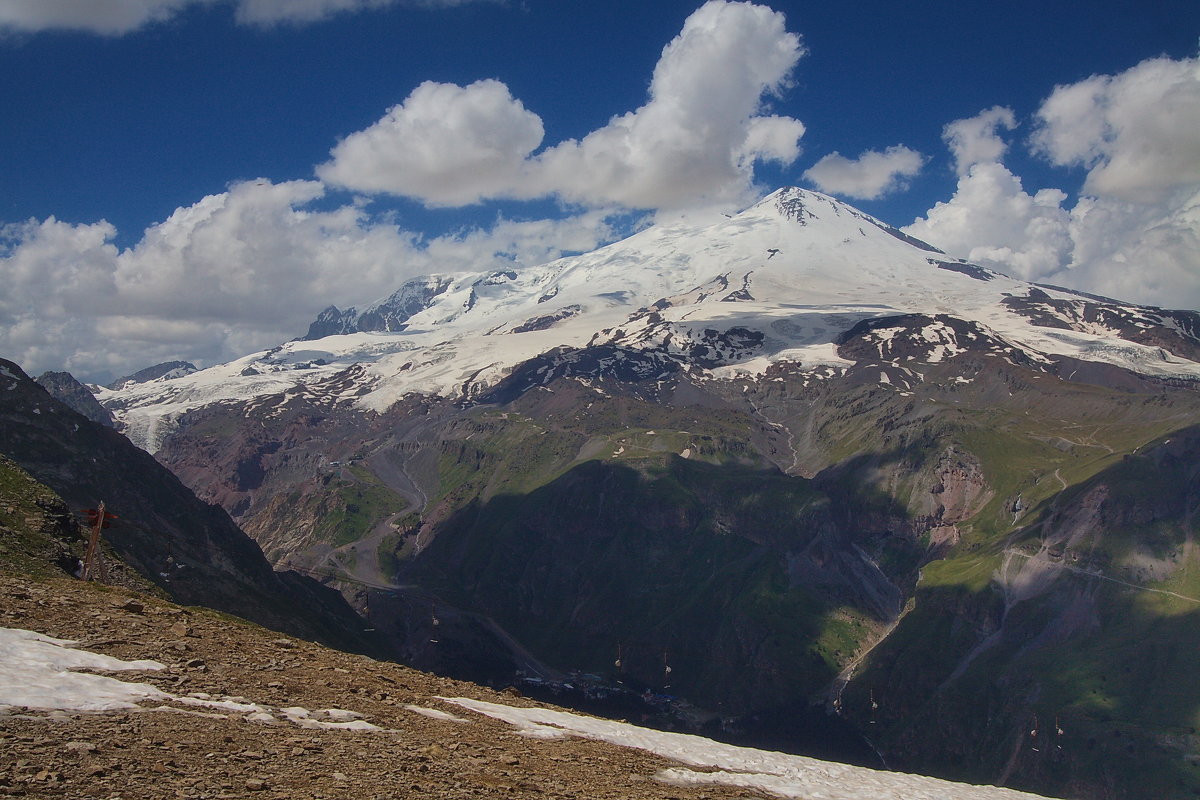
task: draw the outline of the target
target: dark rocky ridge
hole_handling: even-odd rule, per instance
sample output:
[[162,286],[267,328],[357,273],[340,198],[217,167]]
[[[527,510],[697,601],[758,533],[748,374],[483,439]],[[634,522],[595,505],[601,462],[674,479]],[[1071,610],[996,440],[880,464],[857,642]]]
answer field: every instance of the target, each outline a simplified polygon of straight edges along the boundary
[[0,391],[6,402],[0,409],[0,452],[59,495],[75,511],[105,503],[121,520],[104,534],[108,544],[127,564],[178,602],[212,607],[282,630],[349,648],[385,652],[361,633],[361,622],[340,596],[300,574],[275,572],[262,555],[261,549],[231,521],[221,508],[201,502],[173,474],[114,430],[99,426],[59,402],[11,362],[0,360]]
[[116,390],[131,384],[137,384],[168,377],[174,374],[187,374],[198,371],[196,366],[186,361],[169,361],[145,368],[130,375],[119,378],[111,383],[108,388]]
[[408,282],[385,300],[362,311],[352,308],[343,311],[334,306],[327,307],[311,324],[303,340],[314,340],[333,335],[375,331],[394,332],[404,330],[408,319],[414,314],[426,308],[431,300],[446,291],[451,282],[449,278],[436,277],[420,278]]
[[92,421],[111,428],[115,427],[114,418],[110,410],[101,405],[92,392],[68,372],[56,372],[48,371],[36,378],[36,382],[47,390],[54,397],[75,411]]

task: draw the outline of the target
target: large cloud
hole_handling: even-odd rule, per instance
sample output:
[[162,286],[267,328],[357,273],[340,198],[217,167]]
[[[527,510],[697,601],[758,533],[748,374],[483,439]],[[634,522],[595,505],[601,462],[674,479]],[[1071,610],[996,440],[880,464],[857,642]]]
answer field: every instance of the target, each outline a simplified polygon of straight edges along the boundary
[[953,198],[939,204],[904,230],[951,252],[1028,279],[1063,284],[1137,302],[1185,308],[1200,308],[1200,59],[1157,59],[1147,60],[1118,75],[1094,76],[1074,84],[1056,87],[1037,112],[1032,148],[1055,165],[1087,168],[1082,195],[1072,208],[1064,205],[1068,195],[1054,188],[1028,194],[1017,177],[997,160],[1005,151],[997,129],[1015,127],[1004,109],[993,109],[947,126],[947,139],[960,167],[966,167]]
[[1041,280],[1061,269],[1068,260],[1073,245],[1069,231],[1070,213],[1061,207],[1066,195],[1057,189],[1044,189],[1032,195],[1025,191],[1019,178],[1000,163],[987,162],[974,165],[958,182],[957,191],[949,201],[937,203],[925,217],[904,228],[905,232],[936,245],[954,255],[999,268],[1011,275],[1029,280]]
[[148,24],[168,19],[191,5],[235,5],[238,22],[270,25],[281,22],[311,22],[339,13],[387,6],[399,3],[424,6],[452,6],[461,5],[476,0],[4,0],[0,5],[0,28],[24,32],[35,32],[47,30],[76,30],[105,35],[122,35],[136,30]]
[[943,130],[943,138],[950,148],[955,161],[955,169],[959,176],[966,175],[975,164],[1000,161],[1007,150],[1007,143],[999,136],[998,129],[1012,130],[1017,126],[1014,111],[1005,107],[996,106],[970,118],[958,120],[946,125]]
[[[802,52],[799,37],[786,31],[783,15],[760,5],[711,0],[686,19],[682,32],[664,48],[651,82],[648,103],[578,140],[566,140],[530,157],[541,140],[542,124],[499,84],[490,80],[465,87],[425,84],[372,127],[349,136],[332,151],[333,160],[317,170],[322,179],[352,190],[409,196],[434,205],[477,202],[491,197],[529,198],[554,196],[580,205],[662,209],[746,200],[751,192],[754,163],[763,159],[789,163],[796,158],[803,126],[797,119],[763,114],[763,98],[784,89]],[[465,168],[452,156],[465,152]]]
[[544,133],[541,119],[512,97],[504,83],[487,79],[465,87],[429,82],[421,84],[403,103],[390,109],[386,116],[368,128],[348,136],[333,149],[333,161],[318,168],[318,177],[329,183],[371,193],[385,192],[422,198],[431,205],[465,205],[491,195],[512,194],[512,187],[518,182],[525,158],[540,144]]
[[549,261],[567,251],[590,250],[612,235],[602,211],[557,221],[521,222],[500,219],[488,229],[471,229],[427,241],[371,217],[354,204],[318,211],[310,206],[324,194],[320,183],[255,181],[234,185],[226,192],[206,197],[147,230],[138,245],[120,252],[112,243],[117,231],[109,224],[74,225],[51,219],[0,228],[0,271],[6,290],[0,294],[0,351],[33,372],[65,368],[86,379],[104,379],[164,360],[182,358],[211,364],[298,336],[319,310],[331,303],[345,306],[390,293],[406,278],[434,271],[448,272]]
[[1089,171],[1084,189],[1088,194],[1138,202],[1158,202],[1180,187],[1200,183],[1200,59],[1175,60],[1160,58],[1146,61],[1117,76],[1095,76],[1075,84],[1057,87],[1036,114],[1041,125],[1034,136],[1035,147],[1058,165],[1084,165]]
[[887,193],[903,188],[906,179],[919,173],[925,160],[922,154],[904,146],[896,145],[883,152],[866,151],[856,159],[849,159],[836,152],[826,155],[804,173],[804,177],[812,182],[823,191],[859,199],[874,200]]
[[1107,295],[1172,308],[1200,309],[1200,187],[1193,184],[1178,191],[1157,204],[1131,203],[1112,198],[1083,198],[1072,211],[1071,233],[1074,244],[1071,260],[1067,267],[1051,277],[1053,281],[1095,290]]

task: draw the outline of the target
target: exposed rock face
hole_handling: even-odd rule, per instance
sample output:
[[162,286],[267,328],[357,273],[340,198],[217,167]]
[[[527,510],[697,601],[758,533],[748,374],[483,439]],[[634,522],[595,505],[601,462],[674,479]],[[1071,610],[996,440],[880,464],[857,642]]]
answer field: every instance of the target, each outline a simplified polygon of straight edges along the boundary
[[101,405],[92,392],[77,380],[68,372],[55,372],[47,371],[35,380],[61,402],[90,420],[110,428],[115,427],[114,419],[111,411]]
[[[1006,299],[1006,304],[1016,312],[1033,320],[1036,325],[1088,333],[1115,332],[1120,339],[1163,349],[1166,353],[1192,360],[1200,360],[1200,311],[1173,311],[1124,305],[1117,301],[1080,294],[1077,298],[1054,298],[1039,288],[1032,288],[1026,297],[1013,296]],[[1045,287],[1062,291],[1060,287]]]
[[0,560],[11,568],[40,573],[59,571],[71,574],[77,570],[83,553],[84,536],[69,509],[60,497],[36,481],[7,457],[0,456]]
[[130,375],[119,378],[111,383],[108,388],[118,390],[129,386],[162,379],[167,379],[196,372],[197,368],[189,362],[183,361],[172,361],[161,363],[138,371]]
[[310,326],[303,340],[316,340],[332,335],[377,331],[397,332],[405,329],[409,318],[428,307],[431,301],[446,290],[451,282],[450,278],[439,276],[411,280],[389,297],[360,311],[354,308],[343,311],[333,306],[324,310]]

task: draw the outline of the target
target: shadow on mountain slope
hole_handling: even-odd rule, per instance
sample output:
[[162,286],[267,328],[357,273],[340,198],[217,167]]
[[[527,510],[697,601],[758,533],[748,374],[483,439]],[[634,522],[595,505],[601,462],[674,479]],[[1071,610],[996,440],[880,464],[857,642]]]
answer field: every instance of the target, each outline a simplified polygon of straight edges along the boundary
[[0,378],[6,403],[0,411],[0,451],[37,480],[57,493],[74,512],[103,502],[121,518],[105,534],[106,541],[122,559],[178,602],[204,606],[231,613],[276,629],[318,639],[335,646],[381,654],[385,652],[362,632],[362,621],[336,592],[296,573],[274,573],[258,546],[237,528],[222,509],[199,501],[174,475],[116,431],[92,422],[58,402],[11,362],[0,360]]
[[1200,656],[1200,556],[1195,547],[1195,513],[1200,507],[1200,425],[1162,438],[1046,502],[1037,522],[990,546],[929,565],[915,595],[915,607],[871,657],[845,694],[845,712],[872,733],[893,766],[972,780],[987,780],[1054,795],[1123,798],[1191,798],[1200,792],[1200,768],[1194,755],[1200,742],[1200,686],[1193,677]]
[[863,641],[873,638],[899,611],[901,592],[855,542],[859,530],[842,528],[831,512],[829,499],[810,482],[767,469],[690,461],[671,454],[629,462],[587,461],[531,492],[476,499],[438,525],[434,538],[400,566],[397,584],[415,585],[457,608],[481,610],[539,658],[563,672],[591,673],[603,680],[683,698],[726,717],[757,715],[757,724],[781,739],[820,738],[819,726],[830,736],[841,724],[810,708]]

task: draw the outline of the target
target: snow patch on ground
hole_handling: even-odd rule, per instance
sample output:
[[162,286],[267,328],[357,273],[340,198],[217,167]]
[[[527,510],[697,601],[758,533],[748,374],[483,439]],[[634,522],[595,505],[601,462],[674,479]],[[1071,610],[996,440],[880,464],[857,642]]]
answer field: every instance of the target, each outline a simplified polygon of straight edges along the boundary
[[380,727],[361,719],[362,715],[355,712],[342,709],[324,709],[313,712],[301,707],[288,707],[279,710],[288,720],[301,727],[310,729],[346,730],[369,731],[383,731]]
[[548,738],[573,735],[641,749],[696,767],[717,771],[678,768],[663,770],[658,777],[662,781],[683,785],[721,784],[765,791],[785,798],[835,800],[962,800],[1030,800],[1041,796],[992,786],[975,786],[915,775],[888,772],[720,743],[697,736],[650,730],[627,724],[543,708],[519,708],[463,698],[440,698],[457,705],[512,724],[524,735]]
[[166,665],[150,660],[127,661],[75,648],[76,642],[52,637],[22,629],[0,628],[0,716],[17,710],[101,712],[132,709],[178,711],[168,706],[150,708],[138,705],[145,700],[203,708],[243,717],[248,721],[277,725],[287,721],[304,728],[311,728],[378,731],[383,729],[361,719],[361,713],[341,709],[324,709],[313,712],[300,707],[275,709],[239,697],[216,697],[202,692],[179,697],[147,684],[126,682],[108,676],[79,672],[84,669],[108,672],[162,670]]
[[107,711],[134,708],[138,702],[146,700],[167,700],[170,696],[147,684],[125,682],[106,676],[82,673],[75,670],[87,669],[113,672],[122,671],[161,670],[166,666],[156,661],[126,661],[73,648],[74,642],[20,629],[0,628],[0,714],[21,707],[40,710]]
[[408,704],[403,707],[413,712],[433,719],[458,723],[469,723],[469,720],[441,710]]

